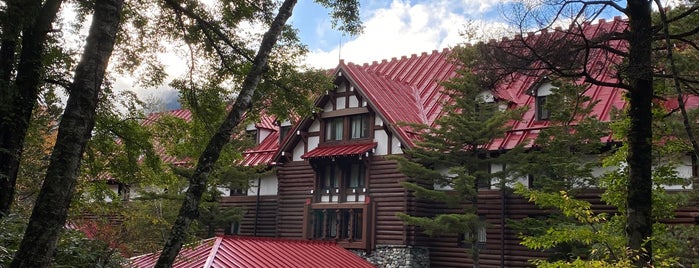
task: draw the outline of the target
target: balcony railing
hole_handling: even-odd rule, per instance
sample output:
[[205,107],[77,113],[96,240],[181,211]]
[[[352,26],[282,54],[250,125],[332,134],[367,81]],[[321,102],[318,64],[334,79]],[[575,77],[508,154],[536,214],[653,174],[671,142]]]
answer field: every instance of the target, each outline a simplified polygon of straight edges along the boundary
[[314,193],[314,202],[323,203],[355,202],[365,202],[367,195],[367,188],[333,188],[327,189],[319,189],[318,192]]
[[372,245],[372,234],[373,230],[372,221],[374,210],[373,204],[370,202],[370,198],[365,196],[363,202],[341,203],[331,203],[327,202],[313,203],[308,199],[304,208],[304,229],[303,236],[305,239],[320,240],[331,240],[335,241],[340,245],[346,248],[365,249],[371,249]]

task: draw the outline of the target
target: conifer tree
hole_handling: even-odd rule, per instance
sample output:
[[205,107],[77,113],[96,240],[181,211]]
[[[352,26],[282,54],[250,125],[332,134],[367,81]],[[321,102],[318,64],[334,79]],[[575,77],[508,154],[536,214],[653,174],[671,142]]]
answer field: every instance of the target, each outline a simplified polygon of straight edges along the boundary
[[489,173],[489,165],[506,161],[511,155],[507,151],[495,158],[487,146],[494,139],[504,136],[510,120],[518,118],[519,110],[505,110],[496,102],[491,90],[482,86],[481,77],[468,67],[471,62],[477,59],[475,47],[466,46],[454,48],[454,60],[463,67],[457,70],[458,76],[449,81],[443,83],[445,96],[443,116],[431,126],[412,126],[423,133],[415,148],[406,150],[406,157],[394,157],[399,163],[399,170],[410,177],[411,181],[403,183],[417,198],[445,203],[461,212],[440,214],[429,217],[421,217],[399,213],[398,217],[407,224],[422,227],[428,235],[447,233],[463,235],[465,244],[471,244],[470,253],[477,268],[479,260],[478,243],[479,232],[483,232],[486,224],[477,214],[479,186],[489,188],[495,182],[502,190],[507,183],[504,172]]

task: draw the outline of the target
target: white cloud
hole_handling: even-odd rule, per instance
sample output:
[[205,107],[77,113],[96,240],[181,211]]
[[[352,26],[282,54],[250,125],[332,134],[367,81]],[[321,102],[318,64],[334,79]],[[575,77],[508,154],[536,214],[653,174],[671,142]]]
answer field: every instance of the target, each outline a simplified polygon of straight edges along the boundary
[[370,12],[364,22],[364,32],[355,38],[343,44],[341,48],[337,47],[329,51],[319,50],[312,51],[307,57],[306,64],[320,68],[332,68],[336,66],[339,58],[355,63],[368,63],[372,61],[432,51],[454,46],[467,41],[460,33],[467,29],[481,31],[478,36],[489,34],[496,26],[505,27],[503,23],[486,22],[458,12],[462,11],[466,13],[481,13],[492,8],[497,4],[498,0],[464,1],[459,2],[449,1],[431,2],[414,4],[400,0],[394,0],[389,7],[376,9]]

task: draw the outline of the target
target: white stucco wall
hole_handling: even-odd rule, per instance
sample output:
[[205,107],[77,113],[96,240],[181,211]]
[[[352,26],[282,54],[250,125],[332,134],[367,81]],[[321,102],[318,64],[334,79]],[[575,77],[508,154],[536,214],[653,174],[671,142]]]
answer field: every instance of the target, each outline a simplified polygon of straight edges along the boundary
[[308,151],[310,151],[318,147],[320,141],[320,137],[316,136],[313,136],[308,138]]
[[336,100],[336,104],[337,110],[340,110],[345,108],[346,102],[346,97],[337,97]]
[[308,131],[311,132],[316,132],[320,131],[320,122],[317,118],[310,126]]
[[403,152],[401,148],[401,143],[395,134],[393,137],[392,135],[392,151],[391,149],[392,154],[403,154]]
[[377,146],[375,150],[375,155],[387,155],[388,153],[388,136],[386,131],[382,129],[380,130],[375,130],[374,133],[374,139],[377,143]]
[[349,98],[349,107],[351,108],[355,108],[359,107],[359,103],[357,97],[355,95],[351,95]]
[[301,155],[305,154],[304,153],[304,144],[302,141],[297,143],[293,150],[293,154],[292,159],[294,161],[300,161],[304,159],[301,159]]
[[537,96],[547,96],[553,94],[552,89],[556,88],[550,83],[552,82],[547,82],[543,84],[537,89],[536,95],[537,93]]
[[[278,191],[278,180],[276,175],[268,175],[262,177],[260,181],[261,186],[260,188],[260,195],[277,195]],[[248,190],[248,196],[256,196],[258,187],[257,184],[257,179],[250,182],[251,187]]]
[[273,132],[267,129],[259,129],[258,134],[258,140],[256,141],[258,144],[260,143],[268,137],[268,136]]

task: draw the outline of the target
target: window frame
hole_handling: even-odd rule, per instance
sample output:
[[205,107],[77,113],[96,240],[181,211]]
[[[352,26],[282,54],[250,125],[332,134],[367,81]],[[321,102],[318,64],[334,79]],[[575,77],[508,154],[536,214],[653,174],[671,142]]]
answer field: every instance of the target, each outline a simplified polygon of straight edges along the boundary
[[[363,114],[358,114],[349,116],[349,140],[357,140],[366,139],[370,138],[370,130],[371,126],[370,121],[370,114],[365,113]],[[358,136],[355,136],[356,127],[359,127]],[[354,123],[358,121],[358,125]]]
[[546,103],[546,100],[548,95],[544,95],[540,96],[538,94],[535,98],[536,118],[537,121],[548,121],[550,118],[551,111],[545,107]]

